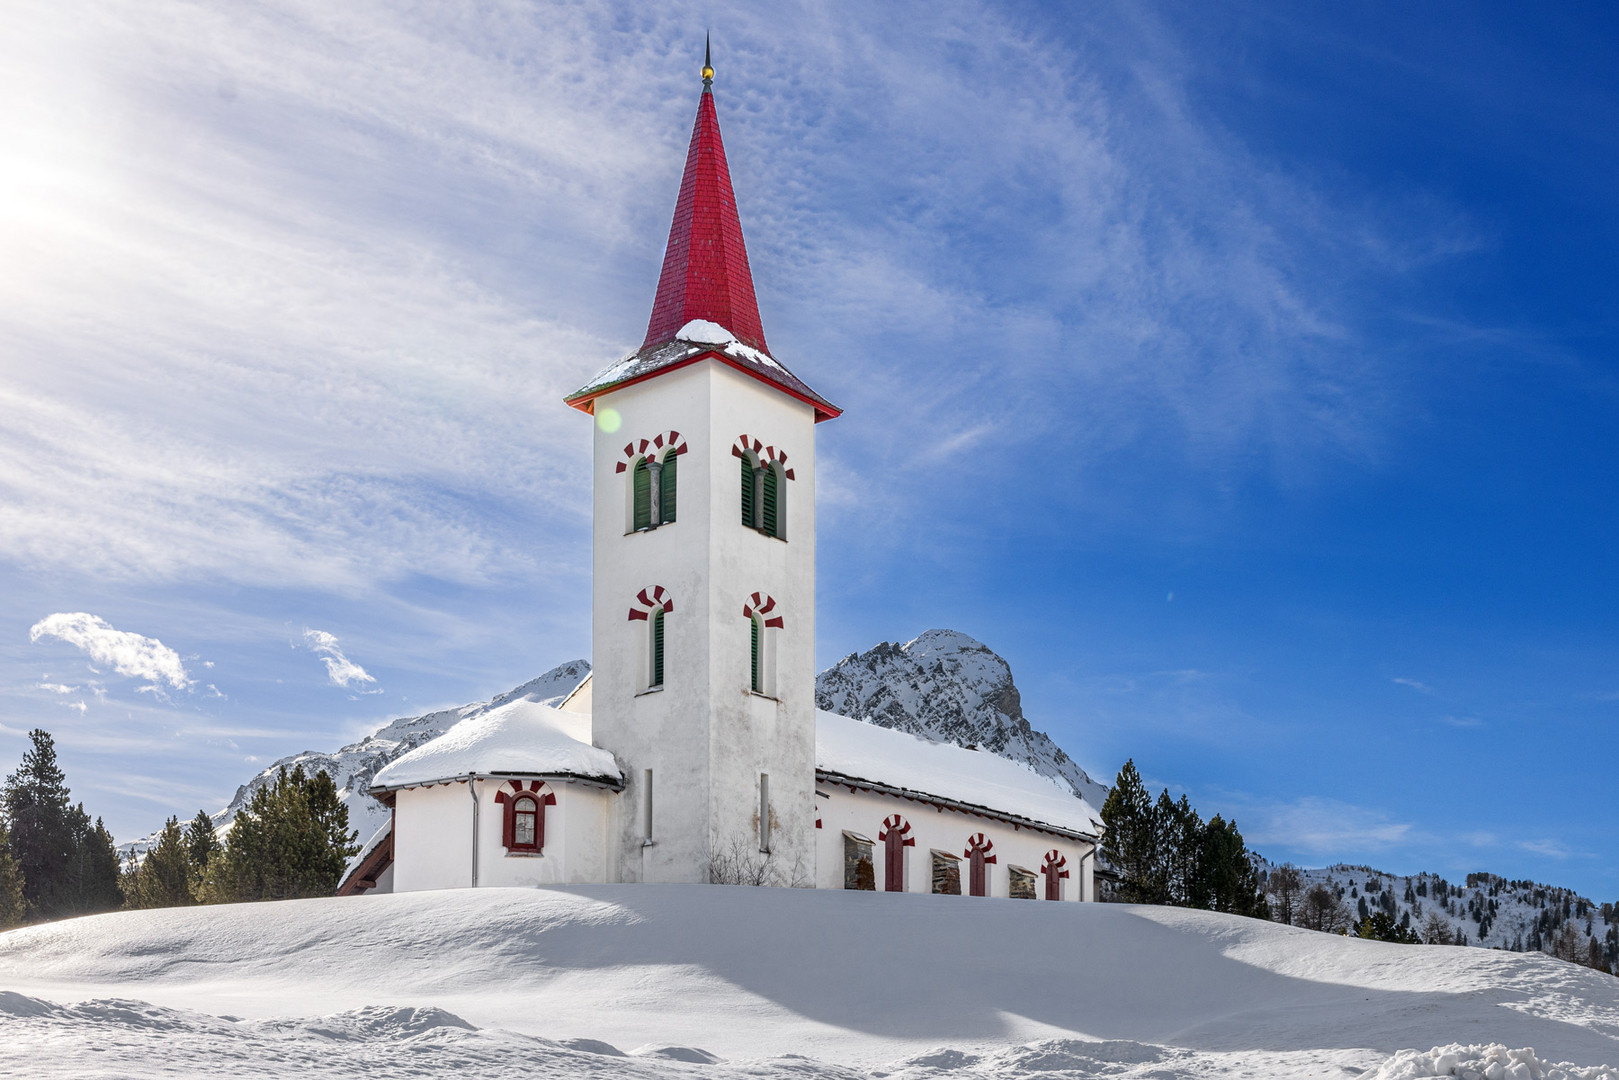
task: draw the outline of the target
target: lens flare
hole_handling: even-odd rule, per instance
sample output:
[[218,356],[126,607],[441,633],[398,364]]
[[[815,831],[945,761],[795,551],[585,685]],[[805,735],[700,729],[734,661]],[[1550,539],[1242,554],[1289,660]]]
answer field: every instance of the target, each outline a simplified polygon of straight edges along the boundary
[[596,416],[597,425],[603,433],[611,434],[616,433],[621,427],[622,419],[617,410],[608,407],[598,410]]

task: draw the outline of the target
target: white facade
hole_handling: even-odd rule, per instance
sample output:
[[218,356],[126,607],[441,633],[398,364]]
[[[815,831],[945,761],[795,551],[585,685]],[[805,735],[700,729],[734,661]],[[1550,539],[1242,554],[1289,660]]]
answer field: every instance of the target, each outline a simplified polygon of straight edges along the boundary
[[[626,787],[610,830],[609,875],[619,881],[708,881],[714,853],[769,847],[777,864],[812,873],[814,855],[808,839],[814,766],[814,414],[811,407],[713,357],[597,398],[594,451],[593,642],[592,717],[596,744],[613,750],[625,768]],[[786,455],[793,477],[777,481],[785,537],[769,536],[741,521],[741,460],[732,452],[743,436]],[[687,448],[678,458],[676,521],[635,532],[630,487],[644,440],[654,454],[675,440]],[[760,692],[751,691],[751,636],[745,612],[756,595],[775,602],[769,615],[782,625],[762,628],[766,678]],[[630,618],[631,611],[655,611],[638,597],[660,599],[670,608],[664,617],[665,681],[661,688],[649,687],[651,619]],[[761,776],[768,795],[768,845],[761,843]],[[647,833],[647,770],[651,770],[651,833]],[[599,419],[617,414],[613,431]]]

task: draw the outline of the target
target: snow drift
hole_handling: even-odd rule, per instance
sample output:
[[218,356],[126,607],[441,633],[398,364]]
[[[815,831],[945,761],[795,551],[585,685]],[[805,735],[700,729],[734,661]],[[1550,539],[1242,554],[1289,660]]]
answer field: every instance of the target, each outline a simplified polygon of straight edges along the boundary
[[1383,1068],[1389,1080],[1453,1061],[1489,1077],[1488,1043],[1526,1049],[1499,1080],[1541,1080],[1557,1061],[1567,1077],[1617,1079],[1596,1069],[1619,1060],[1619,980],[1543,956],[1359,941],[1207,912],[1126,906],[709,886],[626,885],[527,890],[471,890],[108,914],[0,934],[0,1048],[0,1071],[52,1076],[205,1071],[227,1055],[240,1075],[449,1075],[522,1062],[530,1075],[765,1076],[1023,1077],[1028,1076],[1340,1076]]

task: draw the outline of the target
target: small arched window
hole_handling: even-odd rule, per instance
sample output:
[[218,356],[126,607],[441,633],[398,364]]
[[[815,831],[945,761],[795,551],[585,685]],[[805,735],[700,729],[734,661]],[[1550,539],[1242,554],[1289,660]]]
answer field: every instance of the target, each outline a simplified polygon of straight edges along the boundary
[[556,804],[556,795],[541,781],[513,781],[506,782],[510,790],[501,789],[495,799],[504,806],[503,843],[508,852],[538,854],[543,852],[545,837],[545,808]]
[[661,687],[664,683],[664,608],[659,608],[654,612],[650,621],[650,687]]
[[742,614],[749,623],[750,645],[749,686],[752,692],[771,697],[777,696],[775,655],[776,645],[772,631],[782,631],[785,619],[779,614],[774,598],[755,591],[743,607]]
[[742,456],[740,462],[740,498],[741,520],[743,525],[750,528],[758,527],[755,511],[756,500],[755,491],[757,468],[750,456]]
[[911,834],[911,824],[898,814],[884,820],[882,829],[877,840],[884,845],[884,892],[904,892],[906,887],[905,858],[905,848],[915,846],[916,840]]
[[672,449],[664,455],[661,467],[659,480],[660,496],[657,520],[657,524],[669,524],[676,521],[677,476],[677,453]]
[[1059,901],[1063,899],[1063,881],[1070,876],[1066,863],[1066,858],[1058,849],[1052,849],[1044,858],[1041,874],[1046,877],[1045,892],[1045,899]]
[[764,680],[762,628],[762,621],[757,615],[749,620],[751,640],[750,689],[756,693],[764,693]]
[[998,862],[998,857],[993,853],[993,841],[980,832],[970,837],[964,855],[969,860],[969,887],[971,896],[983,897],[988,895],[988,875],[987,866]]
[[772,464],[765,464],[760,471],[761,509],[759,527],[768,535],[777,537],[781,536],[781,516],[779,512],[779,491],[780,485],[778,469]]
[[648,529],[652,525],[651,506],[651,471],[648,459],[643,457],[636,462],[633,471],[633,529],[637,531]]

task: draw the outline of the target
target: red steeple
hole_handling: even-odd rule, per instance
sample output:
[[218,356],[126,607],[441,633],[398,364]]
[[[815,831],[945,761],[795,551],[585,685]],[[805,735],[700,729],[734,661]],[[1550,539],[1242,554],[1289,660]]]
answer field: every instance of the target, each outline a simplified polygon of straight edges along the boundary
[[705,60],[705,78],[644,348],[671,340],[687,322],[701,318],[723,326],[745,344],[767,351],[737,209],[710,86],[710,71]]

